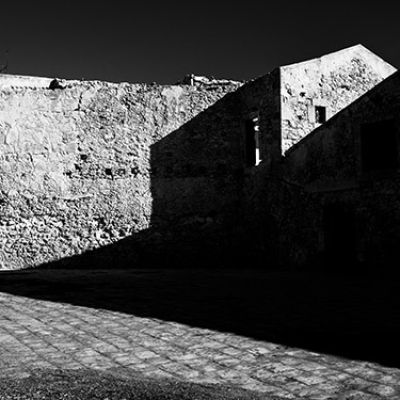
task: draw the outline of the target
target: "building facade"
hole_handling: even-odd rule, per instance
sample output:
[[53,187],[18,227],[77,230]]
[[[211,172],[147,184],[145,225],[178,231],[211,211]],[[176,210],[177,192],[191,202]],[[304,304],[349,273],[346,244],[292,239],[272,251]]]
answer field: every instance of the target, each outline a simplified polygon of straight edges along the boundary
[[[399,247],[400,233],[399,196],[400,114],[400,74],[396,72],[350,105],[289,150],[285,159],[285,179],[300,186],[308,193],[314,208],[306,217],[310,223],[302,233],[307,236],[313,231],[319,242],[314,251],[325,256],[325,264],[346,265],[346,260],[352,260],[355,267],[377,267],[391,269],[397,268],[400,254]],[[313,256],[309,250],[308,257]]]
[[[259,266],[302,265],[320,260],[323,254],[336,254],[339,243],[326,238],[341,228],[323,229],[329,219],[336,220],[335,207],[340,209],[344,200],[329,206],[330,199],[348,185],[347,175],[356,174],[357,170],[350,166],[349,129],[337,128],[344,124],[357,125],[348,112],[374,93],[376,98],[395,82],[394,68],[362,46],[356,46],[317,59],[279,68],[247,83],[191,77],[175,85],[117,84],[94,81],[67,81],[55,84],[51,79],[0,75],[0,237],[1,243],[0,262],[3,268],[23,268],[58,262],[65,266],[116,265],[127,267],[144,266],[153,262],[158,266],[199,265],[228,266],[239,259],[245,267]],[[376,239],[363,239],[356,243],[355,260],[375,259],[362,250],[362,245],[371,250],[370,241],[385,237],[372,226]],[[359,145],[367,155],[367,174],[375,177],[373,146],[364,143]],[[366,106],[357,116],[360,121],[373,124],[377,119]],[[362,230],[362,220],[353,218],[353,211],[343,206],[357,228]],[[359,183],[372,197],[370,183]],[[373,133],[365,133],[366,140],[374,143]],[[397,122],[388,122],[387,129],[395,129]],[[332,135],[321,133],[334,128],[336,133]],[[384,141],[395,140],[388,134]],[[346,135],[346,140],[332,139]],[[332,180],[342,185],[332,187]],[[373,132],[373,127],[361,128]]]

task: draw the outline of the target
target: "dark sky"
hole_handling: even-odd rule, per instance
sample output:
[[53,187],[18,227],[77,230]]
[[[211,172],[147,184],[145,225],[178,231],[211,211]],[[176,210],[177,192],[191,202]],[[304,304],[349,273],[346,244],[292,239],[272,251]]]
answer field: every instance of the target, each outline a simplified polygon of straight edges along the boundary
[[200,2],[159,0],[89,1],[3,0],[0,10],[0,64],[5,62],[7,49],[9,53],[9,73],[14,74],[77,79],[83,78],[113,81],[173,83],[189,73],[240,80],[248,80],[264,74],[278,66],[298,62],[361,43],[393,65],[400,66],[400,37],[399,6],[392,0],[373,2],[346,0],[319,1],[309,0],[282,0],[274,2],[266,0],[207,0]]

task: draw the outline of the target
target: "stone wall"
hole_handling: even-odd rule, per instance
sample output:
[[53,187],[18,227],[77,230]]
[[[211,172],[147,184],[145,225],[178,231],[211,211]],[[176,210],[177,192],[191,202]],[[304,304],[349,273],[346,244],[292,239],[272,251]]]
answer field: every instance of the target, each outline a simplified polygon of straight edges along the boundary
[[326,119],[328,119],[344,108],[397,70],[362,46],[355,46],[344,50],[312,60],[279,68],[280,72],[282,148],[282,155],[292,146],[321,124],[317,121],[316,106],[325,107]]
[[[111,244],[148,228],[152,222],[153,206],[151,171],[168,170],[167,163],[160,166],[164,161],[151,157],[151,146],[180,130],[186,124],[227,94],[238,88],[240,83],[228,83],[209,85],[176,85],[169,86],[136,84],[113,84],[101,82],[67,82],[66,88],[51,90],[45,87],[5,85],[0,92],[0,171],[1,187],[0,198],[1,216],[0,220],[1,264],[4,268],[18,268],[32,266],[73,255]],[[180,190],[191,190],[192,181],[183,181]],[[208,172],[215,166],[204,165]],[[184,133],[179,140],[188,141]],[[164,184],[159,182],[156,186],[160,187]]]
[[[292,182],[303,186],[310,190],[324,190],[343,189],[360,184],[366,180],[377,178],[393,177],[391,172],[387,173],[378,173],[378,176],[371,176],[363,172],[361,166],[361,149],[360,128],[362,124],[394,118],[398,119],[400,103],[400,97],[399,72],[388,78],[355,102],[349,107],[338,114],[288,151],[285,158],[285,177]],[[379,141],[379,132],[377,132],[377,141]]]
[[[253,190],[260,185],[254,184],[262,165],[246,165],[246,121],[253,118],[259,118],[261,125],[271,112],[262,108],[261,104],[272,98],[269,74],[244,85],[234,92],[229,94],[196,116],[171,134],[151,146],[152,171],[153,223],[169,228],[163,233],[164,237],[170,237],[168,252],[183,254],[185,247],[190,263],[205,260],[202,265],[216,266],[241,264],[249,267],[259,265],[254,248],[252,232],[256,230],[253,223],[255,210],[254,203],[259,197]],[[266,139],[264,132],[260,132],[260,146]],[[266,154],[261,152],[261,157],[265,158]],[[187,243],[191,237],[191,244]]]
[[[353,101],[396,70],[360,45],[319,59],[277,69],[246,84],[191,76],[174,86],[76,81],[62,82],[63,89],[49,89],[50,79],[0,76],[0,266],[4,268],[24,268],[61,260],[86,267],[85,263],[107,267],[116,265],[120,254],[123,267],[149,264],[151,259],[172,264],[180,259],[182,265],[232,265],[240,260],[244,266],[302,265],[319,260],[324,249],[323,210],[326,204],[340,202],[356,206],[361,228],[358,250],[359,259],[366,259],[368,250],[377,255],[381,249],[376,232],[390,232],[388,253],[393,252],[399,236],[400,216],[396,208],[398,188],[397,173],[364,175],[361,168],[359,127],[361,123],[392,116],[400,127],[399,112],[398,74],[393,75],[358,100]],[[249,121],[257,121],[260,163],[249,163]],[[315,117],[315,106],[326,107],[328,121],[319,127]],[[387,220],[390,214],[394,216],[391,225]]]
[[267,96],[269,90],[268,76],[250,82],[218,101],[173,132],[151,146],[153,209],[153,218],[170,222],[187,218],[205,218],[211,215],[216,219],[227,222],[238,218],[242,211],[245,194],[244,181],[257,166],[246,166],[245,121],[249,118],[259,115],[260,102]]
[[[400,167],[373,171],[364,171],[360,128],[363,124],[393,119],[395,123],[395,150],[400,161],[400,73],[395,73],[316,130],[288,151],[285,158],[285,179],[293,184],[304,188],[308,206],[300,213],[294,215],[292,222],[296,229],[289,234],[295,244],[300,236],[308,253],[307,258],[321,258],[324,251],[324,235],[323,214],[326,207],[332,205],[339,205],[352,210],[355,214],[355,251],[357,262],[363,266],[374,265],[374,267],[397,269],[400,253],[397,246],[400,241],[400,211],[398,206],[400,189]],[[378,143],[385,140],[384,132],[376,130],[376,149],[386,145]],[[393,143],[388,144],[388,152],[392,151]],[[317,237],[318,246],[313,246]],[[303,224],[303,229],[298,228]]]

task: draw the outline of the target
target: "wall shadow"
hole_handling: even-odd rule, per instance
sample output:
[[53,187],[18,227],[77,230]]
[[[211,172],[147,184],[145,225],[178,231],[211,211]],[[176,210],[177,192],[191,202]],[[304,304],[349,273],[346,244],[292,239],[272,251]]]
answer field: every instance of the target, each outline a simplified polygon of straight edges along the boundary
[[[325,275],[318,273],[270,272],[278,268],[273,244],[265,242],[261,256],[254,251],[254,241],[246,225],[249,215],[246,210],[245,184],[253,175],[243,167],[243,117],[253,106],[244,93],[239,91],[225,97],[151,147],[151,189],[154,201],[151,227],[117,242],[83,254],[48,263],[31,270],[0,273],[0,290],[14,295],[122,312],[138,316],[178,322],[192,326],[232,333],[271,342],[354,359],[360,359],[400,367],[400,362],[395,352],[400,334],[398,280],[372,276]],[[275,227],[273,213],[264,212],[264,218]]]
[[226,95],[166,136],[158,138],[150,148],[150,163],[149,180],[152,199],[150,221],[150,227],[134,233],[111,244],[73,256],[39,265],[34,269],[58,269],[62,268],[81,269],[124,268],[231,268],[239,262],[245,268],[259,267],[261,263],[255,263],[250,250],[251,238],[244,234],[245,226],[244,209],[246,172],[244,166],[243,141],[243,117],[249,110],[254,109],[254,100],[250,95],[253,89],[246,87]]
[[191,326],[231,333],[287,346],[292,346],[325,354],[331,354],[351,359],[370,361],[393,367],[400,368],[400,361],[396,351],[400,329],[400,322],[397,316],[400,303],[398,292],[398,279],[388,278],[328,275],[305,273],[287,273],[243,270],[176,270],[155,269],[151,270],[95,270],[91,271],[73,270],[30,270],[14,272],[1,272],[0,277],[0,290],[15,295],[57,302],[65,302],[76,305],[116,311],[138,316],[178,322]]

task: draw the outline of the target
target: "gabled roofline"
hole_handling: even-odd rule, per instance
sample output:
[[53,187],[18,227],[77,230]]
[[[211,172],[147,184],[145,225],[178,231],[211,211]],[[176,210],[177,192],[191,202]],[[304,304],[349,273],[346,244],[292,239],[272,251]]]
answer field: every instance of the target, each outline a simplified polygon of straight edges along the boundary
[[298,142],[289,148],[284,154],[284,158],[289,155],[295,151],[309,140],[310,140],[322,130],[327,127],[335,123],[337,119],[341,117],[344,114],[349,112],[351,108],[356,106],[360,103],[364,101],[364,99],[374,95],[374,93],[380,89],[382,85],[390,84],[390,81],[396,79],[400,75],[400,71],[396,71],[388,77],[379,83],[347,106],[334,115],[330,118],[323,124],[318,127],[312,131]]
[[314,63],[319,60],[325,60],[330,58],[334,59],[343,54],[350,53],[359,52],[359,51],[367,53],[378,61],[396,70],[398,69],[383,59],[363,45],[361,44],[356,45],[352,46],[342,49],[313,58],[296,63],[290,64],[286,64],[279,67],[280,68],[298,67],[298,66],[309,63]]
[[387,69],[393,72],[387,76],[390,76],[397,71],[397,68],[392,65],[360,43],[352,46],[329,53],[316,57],[296,63],[288,64],[277,66],[272,69],[266,73],[259,76],[250,80],[245,82],[244,84],[251,82],[269,75],[271,75],[277,71],[279,74],[282,69],[299,67],[300,66],[314,63],[320,60],[326,60],[330,58],[333,60],[339,55],[349,53],[359,52],[363,52],[374,58],[378,62],[385,66]]

